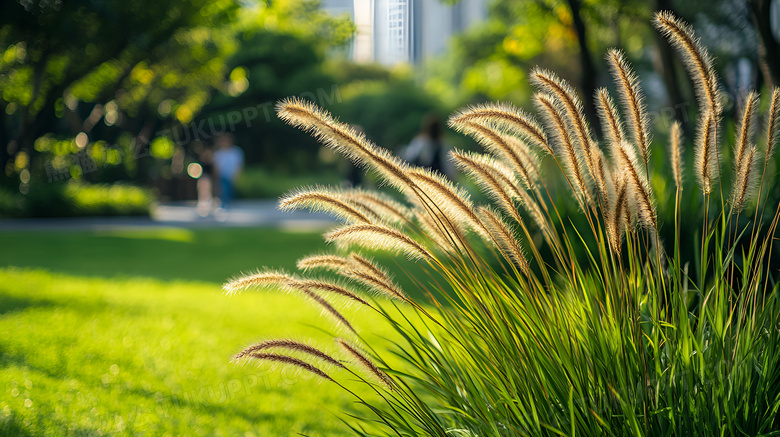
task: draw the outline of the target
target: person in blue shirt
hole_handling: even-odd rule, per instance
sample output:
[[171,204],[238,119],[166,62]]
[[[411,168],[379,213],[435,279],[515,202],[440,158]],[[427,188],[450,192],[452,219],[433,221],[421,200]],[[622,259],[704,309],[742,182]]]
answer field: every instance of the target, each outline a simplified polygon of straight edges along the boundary
[[219,196],[222,208],[229,206],[234,196],[234,184],[242,169],[244,164],[244,155],[242,149],[235,145],[233,135],[229,133],[225,133],[216,138],[216,150],[213,155],[213,159],[214,169],[216,173],[219,189]]

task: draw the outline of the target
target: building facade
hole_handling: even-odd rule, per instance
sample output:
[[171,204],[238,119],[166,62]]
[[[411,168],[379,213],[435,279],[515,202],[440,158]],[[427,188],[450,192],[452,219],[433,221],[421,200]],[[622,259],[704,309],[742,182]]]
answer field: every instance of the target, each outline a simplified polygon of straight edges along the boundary
[[356,25],[357,31],[349,52],[352,59],[357,62],[375,62],[390,66],[402,62],[420,64],[428,57],[442,53],[446,49],[447,43],[452,36],[465,30],[472,25],[485,19],[487,15],[487,0],[461,0],[453,5],[442,4],[440,0],[323,0],[323,7],[333,14],[349,13]]

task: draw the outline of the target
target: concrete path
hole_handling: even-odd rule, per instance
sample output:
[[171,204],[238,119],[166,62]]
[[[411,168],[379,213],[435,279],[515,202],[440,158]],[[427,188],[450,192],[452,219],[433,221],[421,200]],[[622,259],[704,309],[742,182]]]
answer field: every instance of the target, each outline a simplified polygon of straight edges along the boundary
[[300,230],[322,230],[336,222],[329,216],[321,213],[312,213],[304,211],[282,212],[277,209],[277,199],[236,201],[229,209],[216,212],[208,217],[202,217],[198,214],[195,202],[181,202],[156,205],[152,210],[151,217],[102,217],[11,219],[0,219],[0,231],[43,230],[102,230],[119,228],[152,227],[166,226],[192,228],[241,227],[250,227],[255,226],[289,228]]

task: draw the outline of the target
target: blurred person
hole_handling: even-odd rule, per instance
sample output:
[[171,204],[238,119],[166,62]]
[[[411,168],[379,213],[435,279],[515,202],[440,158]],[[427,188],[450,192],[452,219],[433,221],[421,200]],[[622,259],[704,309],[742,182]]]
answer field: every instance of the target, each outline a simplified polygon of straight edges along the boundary
[[[349,187],[353,188],[359,186],[362,182],[363,172],[360,166],[348,159],[342,161],[346,163],[347,169],[342,173],[346,173],[346,181]],[[363,134],[365,133],[361,125],[352,125],[353,129],[359,134]]]
[[449,159],[448,154],[449,146],[444,142],[443,135],[443,125],[439,117],[436,114],[430,113],[423,118],[419,132],[403,150],[401,153],[402,158],[413,164],[425,167],[429,167],[449,177],[454,176],[454,169],[452,164]]
[[212,214],[214,207],[214,177],[213,152],[212,148],[198,141],[193,150],[197,153],[202,172],[201,175],[197,180],[196,186],[197,192],[197,212],[202,217],[207,217]]
[[233,135],[228,132],[217,137],[215,141],[216,149],[213,155],[213,166],[219,185],[219,197],[222,209],[229,206],[234,196],[234,184],[240,173],[244,164],[244,155],[242,149],[235,145]]

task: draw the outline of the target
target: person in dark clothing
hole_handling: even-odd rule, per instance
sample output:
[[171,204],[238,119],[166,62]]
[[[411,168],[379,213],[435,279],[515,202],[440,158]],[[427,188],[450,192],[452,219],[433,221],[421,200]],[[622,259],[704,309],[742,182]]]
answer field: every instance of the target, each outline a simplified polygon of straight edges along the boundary
[[453,167],[449,159],[448,152],[449,148],[443,138],[443,124],[437,115],[429,113],[423,118],[420,131],[403,151],[401,155],[404,159],[413,164],[434,169],[447,176],[452,176],[454,172]]

